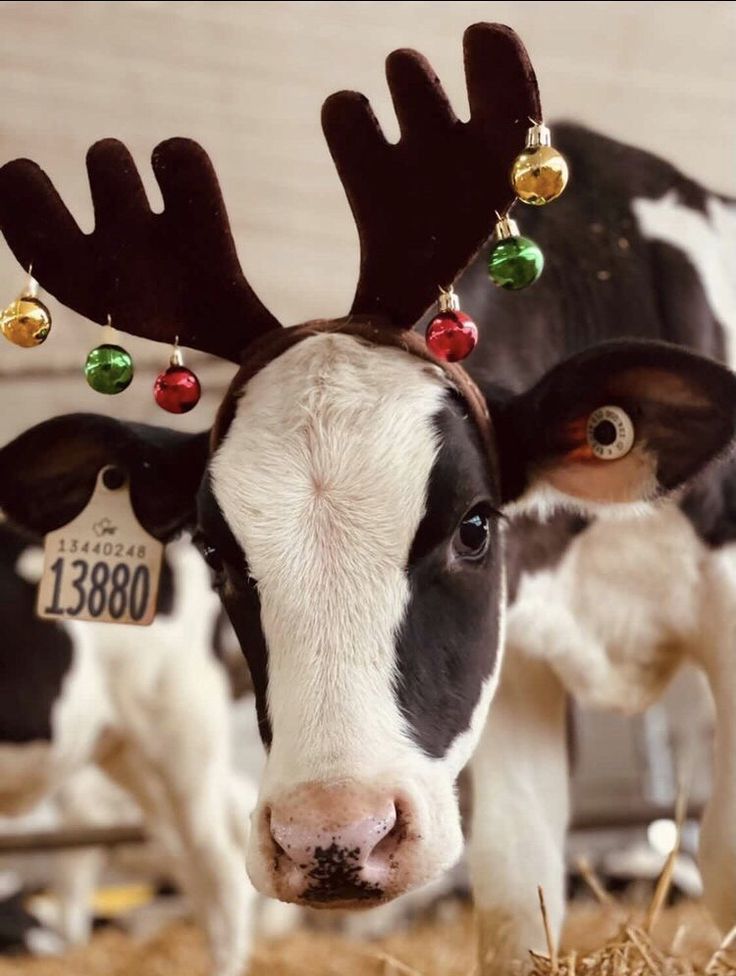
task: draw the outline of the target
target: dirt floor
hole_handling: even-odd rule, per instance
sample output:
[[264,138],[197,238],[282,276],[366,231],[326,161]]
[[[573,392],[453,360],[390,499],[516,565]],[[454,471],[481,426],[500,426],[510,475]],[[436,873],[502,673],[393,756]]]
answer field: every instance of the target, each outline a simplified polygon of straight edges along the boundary
[[[258,943],[249,976],[473,976],[473,919],[469,909],[461,908],[454,920],[421,924],[406,932],[375,942],[352,942],[339,936],[300,931],[281,942]],[[644,976],[698,976],[707,972],[724,976],[736,976],[736,955],[711,962],[718,945],[717,935],[699,905],[689,904],[664,910],[656,926],[654,941],[664,952],[632,969],[585,963],[585,954],[601,947],[624,924],[621,916],[602,906],[587,904],[572,908],[564,939],[559,974],[574,972],[580,976],[635,973]],[[141,945],[120,932],[110,930],[97,934],[90,945],[59,959],[13,959],[0,961],[0,976],[207,976],[207,959],[202,938],[193,926],[177,923]],[[570,969],[564,953],[574,947],[579,962]],[[542,974],[550,971],[545,964],[536,970]]]

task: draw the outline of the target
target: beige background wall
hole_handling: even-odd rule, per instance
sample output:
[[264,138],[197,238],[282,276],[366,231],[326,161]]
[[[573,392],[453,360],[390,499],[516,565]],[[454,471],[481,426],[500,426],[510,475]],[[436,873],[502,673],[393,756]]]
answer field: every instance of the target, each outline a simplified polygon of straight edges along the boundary
[[[523,36],[538,71],[547,118],[573,117],[670,156],[688,171],[721,190],[736,192],[736,147],[734,143],[736,8],[734,3],[523,2],[519,3],[417,2],[0,2],[0,160],[26,154],[45,166],[85,229],[92,225],[83,159],[88,144],[103,136],[117,135],[130,146],[156,199],[147,161],[155,142],[172,135],[194,136],[206,146],[218,168],[244,267],[261,296],[286,323],[345,311],[356,279],[357,249],[353,225],[319,129],[319,107],[326,94],[344,87],[357,87],[370,97],[389,134],[397,135],[383,78],[382,58],[395,46],[414,46],[426,53],[442,77],[460,114],[466,112],[459,41],[464,27],[479,19],[510,23]],[[0,439],[20,428],[25,421],[70,408],[105,410],[119,415],[164,417],[150,406],[149,383],[166,353],[150,344],[130,342],[140,368],[138,382],[115,401],[92,394],[75,373],[98,333],[56,305],[56,327],[44,348],[29,352],[0,343]],[[0,301],[11,300],[23,280],[5,245],[0,245]],[[20,382],[20,373],[50,369],[73,371],[74,381],[45,381]],[[207,405],[177,424],[197,426],[207,421]]]

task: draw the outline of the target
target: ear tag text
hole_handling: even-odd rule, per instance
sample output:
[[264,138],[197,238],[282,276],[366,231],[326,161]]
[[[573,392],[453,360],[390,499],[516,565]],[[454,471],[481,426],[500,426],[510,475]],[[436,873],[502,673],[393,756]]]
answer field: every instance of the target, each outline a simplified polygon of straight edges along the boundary
[[38,591],[37,613],[40,618],[147,625],[154,619],[164,545],[148,533],[139,523],[132,508],[127,478],[116,467],[106,466],[98,474],[94,491],[85,509],[68,524],[47,534],[44,543],[44,568]]

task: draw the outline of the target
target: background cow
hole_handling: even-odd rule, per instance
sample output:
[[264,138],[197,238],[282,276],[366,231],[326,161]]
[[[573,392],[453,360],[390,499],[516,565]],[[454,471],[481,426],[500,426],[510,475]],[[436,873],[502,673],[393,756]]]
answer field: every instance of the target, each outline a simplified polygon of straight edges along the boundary
[[[633,715],[655,701],[680,665],[689,660],[705,671],[717,706],[714,786],[701,831],[701,862],[707,902],[724,930],[736,921],[736,782],[731,761],[736,749],[734,638],[733,541],[736,530],[733,503],[734,463],[727,460],[700,479],[675,503],[612,521],[562,514],[547,519],[513,517],[507,531],[510,601],[505,679],[474,761],[475,787],[481,800],[474,828],[476,887],[487,906],[488,932],[495,933],[499,917],[508,915],[515,951],[541,937],[532,883],[543,883],[557,919],[563,912],[562,864],[567,805],[567,760],[564,743],[565,695],[570,693],[584,707],[613,708]],[[570,354],[605,339],[627,334],[678,343],[734,367],[736,320],[736,204],[710,192],[659,158],[576,126],[557,125],[554,138],[570,163],[573,180],[567,194],[552,207],[525,215],[524,228],[545,250],[545,273],[534,288],[517,296],[487,289],[482,260],[467,271],[460,288],[465,308],[484,307],[488,331],[475,359],[483,387],[523,392],[559,359],[560,349]],[[684,426],[671,434],[671,448],[685,459]],[[656,395],[669,398],[677,392],[662,375]]]
[[[220,603],[212,592],[207,568],[187,539],[168,547],[159,597],[157,622],[143,632],[115,624],[57,623],[39,620],[34,613],[38,559],[26,540],[5,525],[0,525],[0,570],[3,679],[0,691],[0,814],[19,814],[47,796],[57,797],[64,826],[98,826],[130,816],[116,794],[96,779],[87,764],[94,763],[132,796],[143,811],[148,828],[166,852],[169,868],[185,889],[213,947],[217,974],[238,974],[249,945],[254,893],[242,869],[250,810],[255,798],[251,780],[234,774],[230,754],[230,697],[227,679],[211,648]],[[61,933],[72,943],[84,941],[90,933],[90,901],[102,864],[102,854],[93,849],[65,856],[59,876]]]

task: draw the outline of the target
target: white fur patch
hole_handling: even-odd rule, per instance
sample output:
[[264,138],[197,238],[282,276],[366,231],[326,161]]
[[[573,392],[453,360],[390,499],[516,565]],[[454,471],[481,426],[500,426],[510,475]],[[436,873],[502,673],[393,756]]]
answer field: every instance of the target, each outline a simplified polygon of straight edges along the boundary
[[346,335],[319,335],[296,345],[264,369],[248,385],[226,437],[211,465],[213,490],[234,535],[245,549],[252,576],[257,580],[269,650],[269,707],[275,732],[269,768],[283,782],[370,775],[394,748],[400,755],[413,748],[395,697],[395,636],[410,596],[405,568],[412,540],[424,512],[429,478],[439,444],[432,420],[441,408],[445,387],[439,372],[398,350],[369,346]]
[[[642,517],[653,514],[656,510],[656,503],[644,499],[627,502],[600,502],[573,496],[561,491],[543,479],[536,479],[519,498],[504,506],[504,513],[510,518],[524,514],[533,515],[544,523],[558,511],[576,511],[583,515],[614,521]],[[656,482],[643,486],[644,493],[655,494]]]
[[26,582],[35,585],[39,583],[43,573],[43,565],[44,557],[42,548],[38,546],[30,546],[21,552],[16,562],[15,569],[15,573]]
[[664,241],[685,253],[700,277],[711,310],[725,331],[728,363],[733,369],[736,365],[736,206],[729,205],[714,196],[708,197],[706,214],[678,202],[675,190],[656,200],[642,198],[632,201],[632,208],[643,236]]
[[528,655],[548,662],[571,694],[582,704],[637,713],[656,699],[680,662],[681,657],[697,630],[701,594],[700,579],[703,549],[690,524],[676,505],[667,502],[647,516],[619,521],[597,521],[574,539],[557,567],[523,576],[516,601],[508,613],[508,642]]

